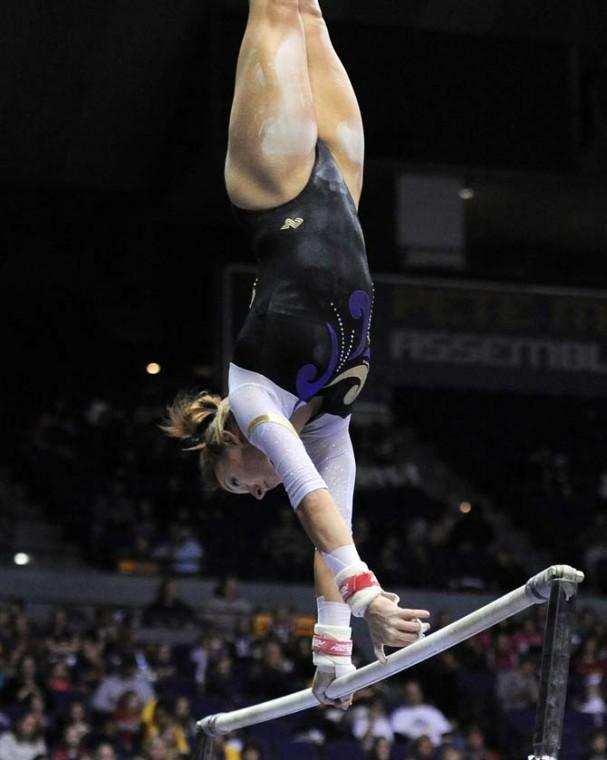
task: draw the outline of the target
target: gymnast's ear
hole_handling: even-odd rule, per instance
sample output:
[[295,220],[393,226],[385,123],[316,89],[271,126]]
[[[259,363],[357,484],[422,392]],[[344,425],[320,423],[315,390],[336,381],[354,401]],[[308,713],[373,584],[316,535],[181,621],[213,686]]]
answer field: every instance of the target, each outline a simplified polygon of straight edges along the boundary
[[235,433],[224,429],[222,435],[222,439],[224,443],[228,446],[242,446],[246,444],[246,442],[243,438],[240,432]]

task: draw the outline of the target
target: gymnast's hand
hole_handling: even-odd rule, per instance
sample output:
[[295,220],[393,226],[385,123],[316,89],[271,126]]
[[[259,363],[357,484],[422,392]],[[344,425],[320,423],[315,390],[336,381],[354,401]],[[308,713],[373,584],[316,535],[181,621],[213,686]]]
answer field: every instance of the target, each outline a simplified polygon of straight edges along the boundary
[[356,667],[351,664],[349,665],[337,665],[333,670],[328,670],[321,667],[317,667],[312,686],[312,690],[317,699],[323,704],[334,706],[346,711],[352,704],[353,694],[339,699],[331,699],[327,697],[326,692],[332,682],[338,678],[355,671]]
[[[317,623],[314,628],[314,634],[312,642],[313,662],[316,667],[316,672],[313,683],[312,690],[317,699],[324,704],[332,705],[344,710],[348,709],[352,703],[352,694],[336,699],[332,699],[327,696],[326,692],[335,679],[350,674],[356,670],[351,660],[352,651],[351,628],[345,625],[332,625]],[[319,600],[325,603],[324,596]]]
[[396,595],[383,592],[370,603],[364,615],[367,622],[375,653],[380,662],[385,663],[387,659],[384,650],[384,646],[399,647],[404,647],[422,638],[431,626],[421,620],[429,618],[430,612],[426,610],[414,609],[405,609],[398,606],[399,599]]

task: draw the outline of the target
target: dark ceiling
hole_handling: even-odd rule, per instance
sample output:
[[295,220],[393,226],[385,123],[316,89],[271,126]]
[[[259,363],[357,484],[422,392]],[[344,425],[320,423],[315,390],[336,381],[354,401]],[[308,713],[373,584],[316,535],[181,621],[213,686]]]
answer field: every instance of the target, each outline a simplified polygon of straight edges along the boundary
[[[13,399],[12,418],[50,402],[61,394],[119,391],[137,383],[144,361],[159,359],[181,380],[194,363],[212,364],[220,328],[217,304],[217,281],[224,263],[248,258],[238,231],[234,228],[222,185],[222,167],[236,55],[245,20],[246,0],[62,0],[13,0],[5,10],[0,58],[0,188],[5,219],[1,234],[0,294],[6,312],[2,325],[4,380]],[[398,171],[412,167],[464,173],[476,181],[477,199],[469,211],[472,276],[558,280],[564,270],[552,262],[583,254],[601,274],[605,249],[607,146],[607,72],[604,41],[607,37],[607,6],[598,0],[578,2],[528,0],[324,0],[335,43],[356,85],[365,119],[369,162],[362,212],[373,269],[395,271],[400,266],[393,237],[393,181]]]

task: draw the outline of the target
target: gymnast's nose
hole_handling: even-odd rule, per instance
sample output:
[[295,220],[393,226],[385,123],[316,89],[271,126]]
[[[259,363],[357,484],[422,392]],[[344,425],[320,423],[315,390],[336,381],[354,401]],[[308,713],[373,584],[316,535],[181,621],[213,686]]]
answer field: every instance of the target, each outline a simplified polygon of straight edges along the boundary
[[253,488],[252,493],[255,498],[259,500],[263,499],[268,489],[260,484],[256,484]]

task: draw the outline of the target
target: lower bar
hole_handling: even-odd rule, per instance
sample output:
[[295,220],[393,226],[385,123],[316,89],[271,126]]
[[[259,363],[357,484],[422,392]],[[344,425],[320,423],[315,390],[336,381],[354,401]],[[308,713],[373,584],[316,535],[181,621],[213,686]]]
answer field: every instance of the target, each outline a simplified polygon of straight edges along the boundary
[[[528,596],[524,586],[459,620],[389,656],[385,665],[377,661],[335,681],[328,691],[329,698],[338,698],[373,684],[425,660],[490,627],[514,614],[535,604],[536,600]],[[319,705],[310,688],[279,698],[252,706],[206,718],[198,725],[211,735],[223,734],[262,722],[298,712]]]
[[552,583],[545,629],[544,643],[540,675],[540,691],[533,742],[534,754],[529,756],[529,760],[557,760],[561,742],[566,699],[572,636],[575,619],[575,610],[578,585],[561,579]]
[[[328,688],[327,695],[333,699],[343,697],[413,666],[479,633],[535,604],[543,603],[549,598],[552,582],[557,579],[566,579],[571,583],[577,584],[583,580],[583,573],[565,565],[555,565],[532,577],[526,584],[434,633],[404,648],[389,656],[387,663],[374,662],[348,675],[338,679]],[[225,713],[209,716],[198,722],[197,727],[210,736],[224,734],[262,722],[286,716],[319,705],[310,688],[270,701]]]

